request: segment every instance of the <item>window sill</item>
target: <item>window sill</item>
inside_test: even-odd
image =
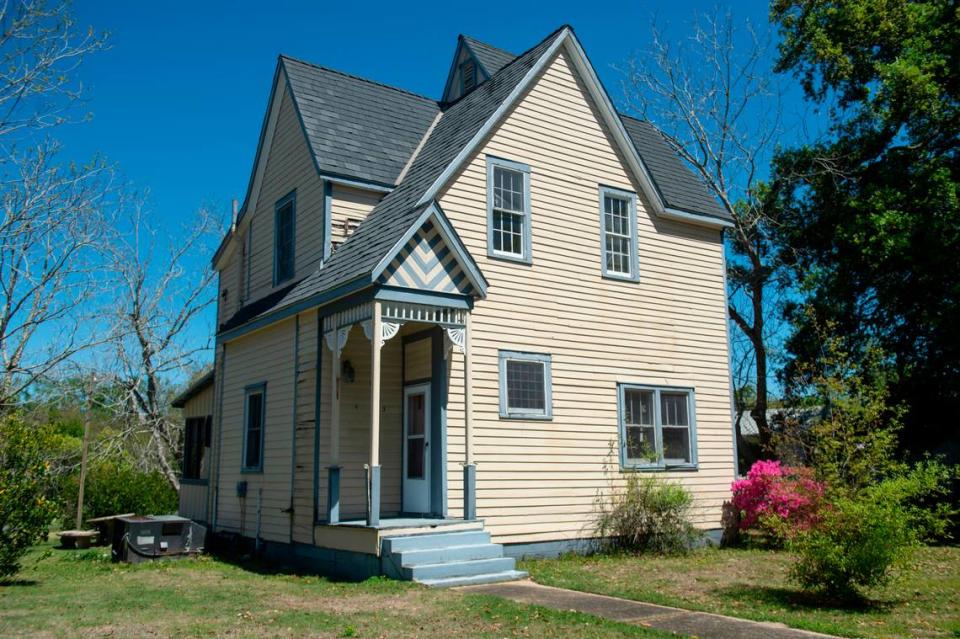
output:
[[[263,474],[263,468],[261,467],[259,468],[241,468],[241,474]]]
[[[639,283],[640,280],[639,275],[630,275],[618,274],[603,272],[602,275],[602,279],[617,281],[633,283]]]
[[[516,414],[502,413],[498,416],[501,420],[520,421],[552,421],[553,417],[552,414],[545,415],[527,414]]]
[[[681,465],[659,466],[651,466],[625,465],[621,464],[620,469],[621,472],[649,472],[654,473],[677,472],[694,472],[698,471],[698,464]]]
[[[488,258],[512,263],[530,266],[532,265],[532,257],[526,257],[488,251]]]

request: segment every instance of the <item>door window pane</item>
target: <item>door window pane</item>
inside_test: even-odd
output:
[[[424,459],[425,441],[421,436],[420,438],[408,438],[407,465],[407,478],[412,479],[424,479]]]

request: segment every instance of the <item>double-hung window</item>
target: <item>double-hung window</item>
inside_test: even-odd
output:
[[[636,197],[634,193],[608,187],[600,187],[602,273],[605,277],[635,281],[639,279],[638,265]]]
[[[676,468],[695,468],[697,463],[694,409],[694,394],[692,389],[666,388],[628,384],[619,384],[618,391],[621,467],[626,468],[653,469]]]
[[[528,263],[531,261],[530,194],[530,168],[525,165],[488,156],[487,164],[488,202],[488,256],[507,259]]]
[[[243,462],[242,471],[261,471],[263,467],[263,451],[265,420],[266,396],[266,384],[262,383],[245,388],[244,412]]]
[[[290,279],[294,276],[295,262],[295,234],[296,196],[295,192],[291,192],[275,204],[274,269],[273,284],[277,285]]]
[[[550,419],[552,415],[552,395],[551,356],[546,354],[526,353],[510,351],[499,351],[500,414],[500,418],[533,419]]]

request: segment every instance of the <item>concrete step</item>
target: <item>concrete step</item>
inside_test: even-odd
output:
[[[421,583],[430,587],[439,588],[443,588],[513,581],[524,579],[528,578],[528,573],[523,571],[511,570],[500,572],[469,576],[422,580]]]
[[[407,566],[401,567],[404,578],[420,582],[457,577],[479,576],[484,574],[501,573],[515,570],[515,559],[508,557],[497,557],[499,558],[482,559]]]
[[[383,553],[397,553],[402,551],[434,549],[458,546],[490,544],[490,534],[482,530],[446,533],[433,533],[383,538],[381,548]]]
[[[398,551],[395,556],[399,564],[405,567],[419,565],[496,558],[503,558],[503,548],[501,544],[481,544]]]

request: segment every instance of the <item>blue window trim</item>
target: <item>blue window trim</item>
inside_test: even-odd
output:
[[[296,271],[296,220],[297,216],[296,195],[296,190],[293,190],[275,203],[274,212],[273,272],[273,286],[276,286],[292,279]],[[278,279],[278,274],[279,212],[281,208],[289,203],[291,203],[293,208],[292,231],[293,236],[291,245],[293,268],[289,276],[282,279]]]
[[[659,471],[684,470],[698,470],[697,436],[695,406],[696,406],[695,389],[690,387],[663,386],[632,383],[618,383],[617,388],[617,405],[620,470]],[[654,392],[654,420],[656,447],[656,462],[647,464],[626,459],[627,449],[626,427],[624,417],[624,403],[625,393],[628,389]],[[690,455],[690,463],[666,463],[663,457],[662,430],[660,410],[660,392],[686,393],[688,402]]]
[[[552,420],[553,415],[552,406],[552,356],[548,354],[500,350],[498,354],[499,358],[499,415],[501,419],[536,420]],[[543,412],[518,409],[510,410],[507,404],[507,392],[506,363],[511,360],[540,362],[544,364],[544,386],[545,408]]]
[[[487,223],[488,257],[492,258],[525,264],[532,264],[532,231],[530,193],[530,167],[525,164],[492,156],[487,156]],[[494,250],[493,205],[494,168],[499,167],[523,173],[524,218],[523,255],[519,256],[511,253],[499,252]]]
[[[599,190],[599,215],[601,270],[604,278],[635,282],[639,282],[638,245],[637,198],[636,193],[608,186],[600,185]],[[606,246],[605,201],[607,197],[628,201],[629,206],[631,246],[630,261],[630,273],[628,274],[607,271]]]
[[[246,473],[259,473],[263,470],[266,417],[266,408],[267,396],[266,392],[267,382],[261,382],[259,383],[246,386],[244,390],[243,423],[243,440],[241,464],[241,472]],[[261,406],[260,451],[260,455],[259,464],[255,466],[246,466],[248,437],[248,418],[249,396],[260,393],[262,395]]]

